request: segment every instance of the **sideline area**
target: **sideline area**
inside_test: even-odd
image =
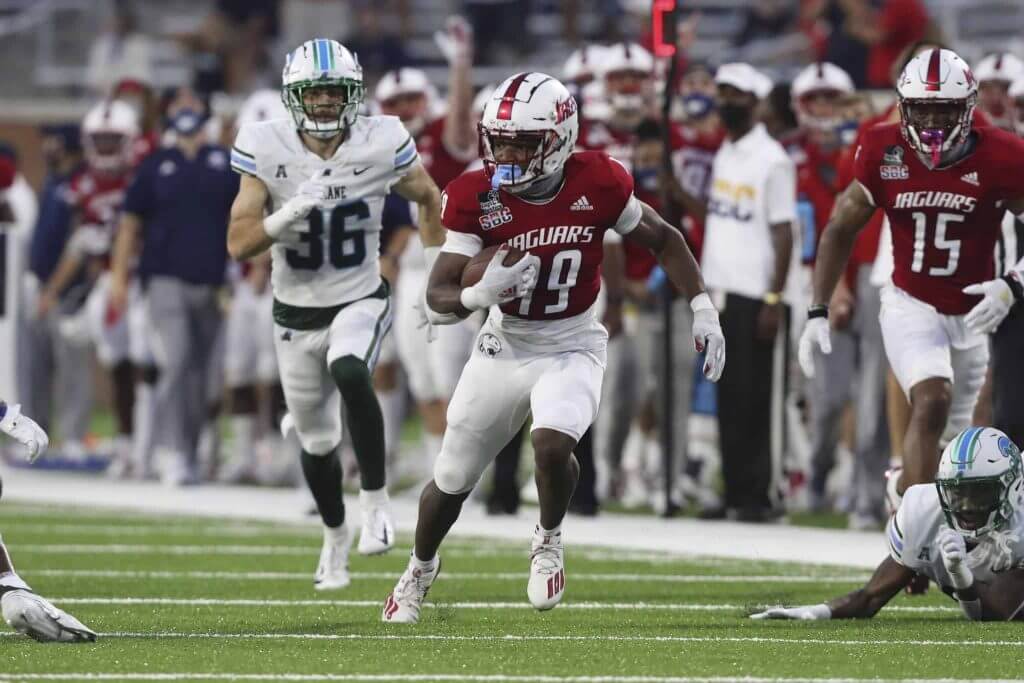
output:
[[[690,518],[663,519],[651,516],[604,513],[595,518],[569,516],[565,525],[566,544],[670,553],[681,556],[707,556],[751,560],[806,563],[874,569],[887,552],[884,533],[800,527],[777,524],[749,524],[725,521],[700,521]],[[116,509],[149,513],[240,519],[317,526],[316,519],[305,514],[308,503],[297,490],[218,485],[171,489],[155,483],[108,480],[102,476],[16,468],[0,465],[0,475],[3,479],[3,501]],[[487,517],[482,506],[468,501],[462,515],[452,530],[452,536],[478,537],[527,542],[536,518],[536,508],[524,508],[517,516]],[[396,525],[400,532],[413,532],[416,514],[416,501],[401,497],[393,501]],[[350,520],[360,520],[357,495],[346,495],[346,508]]]

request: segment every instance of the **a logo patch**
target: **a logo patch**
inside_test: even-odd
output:
[[[584,194],[571,204],[570,209],[572,211],[592,211],[595,209]]]
[[[288,178],[286,171],[285,165],[282,164],[277,166],[277,169],[275,174],[275,178]]]
[[[979,186],[980,184],[977,170],[968,173],[961,176],[960,180],[974,186]]]
[[[559,101],[556,105],[555,117],[556,119],[556,124],[559,124],[566,120],[577,112],[577,105],[575,100],[571,95],[567,100]]]
[[[880,168],[880,177],[884,180],[905,180],[909,178],[909,168],[905,165],[882,165]]]
[[[291,341],[292,337],[292,331],[290,330],[285,330],[281,335],[281,340],[284,341]]]
[[[500,339],[496,336],[490,333],[485,333],[479,338],[478,345],[478,350],[488,357],[493,358],[501,352],[502,346]]]
[[[500,211],[485,214],[480,216],[478,220],[481,227],[485,231],[494,229],[502,225],[512,221],[511,210],[507,207],[502,207]]]
[[[504,207],[500,200],[500,193],[496,190],[491,190],[487,192],[478,194],[478,200],[480,207],[480,211],[486,213],[499,211]]]
[[[892,145],[887,147],[883,155],[882,160],[883,164],[895,165],[902,164],[904,159],[904,149],[898,145]]]

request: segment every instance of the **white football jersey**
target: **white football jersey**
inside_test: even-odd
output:
[[[891,556],[898,563],[916,572],[923,574],[945,588],[951,587],[952,583],[944,566],[937,542],[940,529],[948,527],[935,484],[919,484],[907,489],[897,513],[890,518],[886,530]],[[1024,566],[1024,518],[1018,509],[1010,523],[1005,529],[987,534],[967,553],[968,565],[977,580],[990,581],[995,574]]]
[[[272,285],[275,298],[282,303],[299,307],[330,307],[364,298],[381,287],[379,263],[381,216],[385,197],[393,185],[414,166],[419,157],[412,137],[396,116],[359,116],[332,159],[324,160],[306,148],[290,118],[248,123],[240,129],[231,156],[232,167],[238,172],[253,175],[268,187],[272,205],[267,210],[274,212],[295,195],[299,186],[314,175],[328,171],[332,208],[314,209],[300,231],[302,240],[297,244],[275,243],[272,247]]]

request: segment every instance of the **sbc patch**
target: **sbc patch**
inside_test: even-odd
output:
[[[882,165],[880,168],[880,175],[883,180],[905,180],[909,178],[909,168],[905,165]]]
[[[502,207],[500,211],[481,215],[478,220],[481,227],[485,231],[493,229],[512,221],[511,210],[507,207]]]

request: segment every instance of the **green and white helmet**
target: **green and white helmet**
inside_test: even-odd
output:
[[[282,101],[294,119],[297,128],[315,137],[329,139],[343,132],[355,122],[364,97],[364,89],[362,69],[355,54],[336,41],[325,39],[313,39],[305,42],[286,56],[286,60],[282,75]],[[337,102],[325,103],[307,103],[307,97],[327,89],[336,91]]]
[[[962,432],[950,442],[942,453],[935,481],[941,505],[950,528],[967,537],[976,538],[1004,527],[1012,518],[1021,502],[1022,486],[1021,450],[1001,431],[990,427],[973,427]]]

